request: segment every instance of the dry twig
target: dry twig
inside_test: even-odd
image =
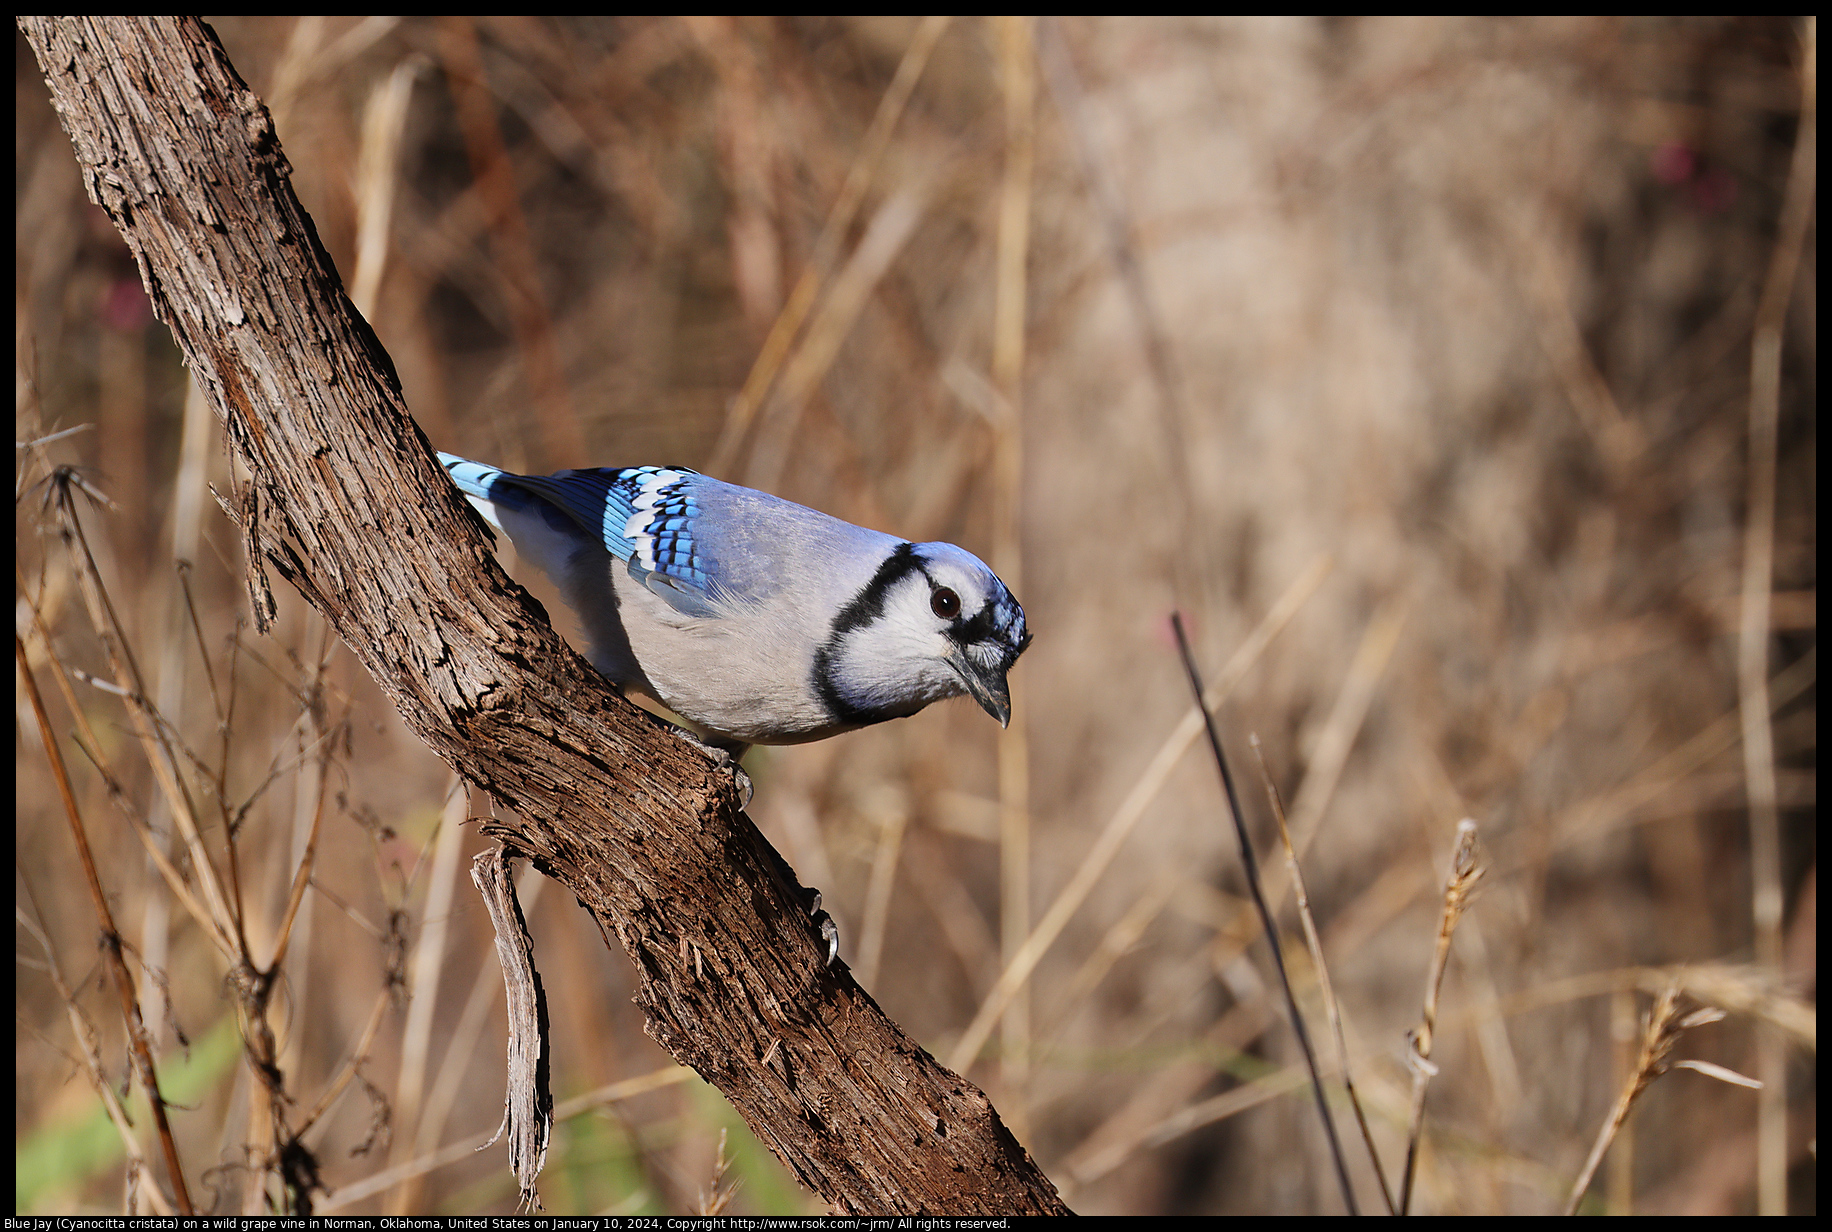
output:
[[[119,997],[121,1014],[135,1071],[149,1102],[172,1190],[172,1204],[180,1214],[190,1215],[193,1209],[170,1126],[132,976],[125,961],[125,946],[97,873],[94,858],[62,755],[53,733],[26,656],[24,642],[16,635],[16,660],[62,800],[102,934],[102,949]]]
[[[1369,1126],[1365,1112],[1354,1085],[1339,1006],[1334,993],[1298,859],[1292,841],[1282,800],[1267,768],[1258,735],[1250,735],[1250,742],[1279,832],[1305,937],[1317,975],[1319,990],[1333,1033],[1341,1076],[1380,1186],[1383,1199],[1390,1215],[1396,1212],[1394,1198]]]
[[[1470,893],[1486,871],[1479,859],[1476,822],[1467,818],[1459,822],[1450,875],[1445,883],[1438,931],[1427,980],[1421,1025],[1410,1037],[1408,1059],[1413,1078],[1407,1154],[1398,1205],[1399,1214],[1408,1214],[1422,1136],[1424,1107],[1429,1081],[1437,1070],[1430,1060],[1438,1011],[1438,999],[1454,930],[1468,905]]]
[[[1172,624],[1192,691],[1202,711],[1206,733],[1221,777],[1250,891],[1271,951],[1293,1028],[1303,1052],[1319,1114],[1328,1141],[1345,1205],[1351,1216],[1359,1213],[1336,1128],[1330,1115],[1311,1041],[1289,980],[1274,918],[1266,901],[1239,800],[1212,714],[1205,703],[1201,680],[1185,636],[1180,613],[1172,613]]]
[[[1675,1066],[1668,1059],[1683,1031],[1723,1019],[1724,1012],[1712,1006],[1681,1013],[1681,986],[1676,982],[1668,985],[1658,996],[1646,1019],[1636,1064],[1599,1133],[1591,1151],[1572,1188],[1563,1214],[1574,1216],[1609,1145],[1626,1120],[1635,1101],[1655,1079]],[[1678,1067],[1690,1068],[1738,1085],[1758,1087],[1762,1085],[1708,1062],[1680,1061]]]

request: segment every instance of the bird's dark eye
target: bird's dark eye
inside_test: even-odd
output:
[[[932,594],[931,606],[934,613],[940,618],[950,620],[958,616],[961,610],[961,602],[959,596],[951,589],[942,587],[936,589]]]

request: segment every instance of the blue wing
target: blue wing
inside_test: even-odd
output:
[[[548,476],[517,475],[441,452],[439,458],[461,490],[473,498],[523,512],[559,511],[575,527],[597,538],[611,554],[626,564],[630,577],[688,616],[718,616],[717,602],[730,598],[714,579],[705,554],[695,542],[694,528],[702,509],[690,486],[699,474],[686,468],[646,467],[567,470]]]

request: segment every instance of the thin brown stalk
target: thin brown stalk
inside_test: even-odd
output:
[[[1396,1213],[1397,1207],[1361,1101],[1354,1084],[1339,1006],[1335,996],[1296,852],[1293,846],[1281,797],[1265,763],[1262,747],[1257,734],[1251,734],[1249,740],[1277,825],[1294,891],[1297,908],[1318,981],[1319,991],[1331,1029],[1338,1057],[1339,1070],[1361,1134],[1380,1185],[1381,1193],[1389,1214]]]
[[[1408,1214],[1422,1136],[1425,1099],[1430,1079],[1437,1069],[1430,1061],[1438,1012],[1439,994],[1455,927],[1467,908],[1472,891],[1486,871],[1480,860],[1476,821],[1467,818],[1459,823],[1451,870],[1445,884],[1436,941],[1429,969],[1420,1027],[1411,1035],[1408,1061],[1413,1075],[1406,1161],[1398,1203],[1398,1214]]]
[[[1816,17],[1805,18],[1802,54],[1800,119],[1780,223],[1756,316],[1751,360],[1747,497],[1738,657],[1738,678],[1750,828],[1753,925],[1757,962],[1776,971],[1782,970],[1784,896],[1771,707],[1767,692],[1774,556],[1781,365],[1784,329],[1803,246],[1812,219],[1816,166]],[[1785,1041],[1774,1031],[1758,1030],[1758,1066],[1764,1085],[1757,1112],[1757,1208],[1761,1215],[1787,1214],[1787,1117]]]
[[[1027,264],[1033,189],[1036,75],[1031,17],[1008,14],[995,19],[999,53],[999,77],[1005,104],[1005,154],[996,239],[996,270],[992,338],[992,377],[1006,412],[994,426],[994,568],[1015,592],[1023,589],[1020,523],[1023,475],[1023,378],[1027,308]],[[1021,673],[1012,700],[1013,722],[997,747],[1000,810],[1001,960],[1009,964],[1027,939],[1031,921],[1031,837],[1029,752],[1024,677]],[[1016,1133],[1024,1134],[1022,1093],[1029,1081],[1030,1002],[1021,990],[1003,1021],[1001,1076],[1017,1098],[1006,1105]]]
[[[16,656],[21,684],[29,697],[45,751],[62,801],[102,935],[102,950],[119,998],[122,1018],[134,1067],[149,1102],[173,1194],[173,1204],[180,1214],[190,1215],[193,1209],[173,1138],[131,972],[125,960],[125,943],[114,923],[58,742],[54,735],[26,655],[24,642],[15,634]]]

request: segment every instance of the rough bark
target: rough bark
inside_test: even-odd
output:
[[[210,29],[192,18],[21,18],[93,198],[113,218],[134,254],[149,294],[253,477],[240,508],[256,607],[265,606],[262,569],[279,571],[324,615],[421,738],[448,764],[514,811],[493,832],[574,894],[636,963],[649,1034],[718,1088],[801,1182],[842,1212],[1049,1213],[1067,1209],[977,1087],[944,1068],[889,1020],[842,966],[829,969],[791,873],[738,807],[725,776],[622,700],[553,632],[540,608],[500,572],[479,524],[443,474],[406,408],[389,358],[352,304],[298,199],[267,110],[235,73]]]

